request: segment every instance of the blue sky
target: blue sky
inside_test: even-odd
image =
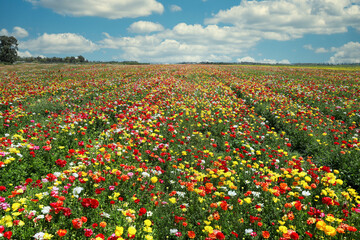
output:
[[[129,60],[156,63],[196,62],[204,61],[221,62],[304,63],[360,63],[360,0],[241,0],[119,0],[0,0],[0,35],[13,35],[19,40],[19,56],[83,56],[90,61],[122,61]]]

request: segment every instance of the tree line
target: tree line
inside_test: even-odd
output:
[[[28,62],[51,63],[85,63],[89,61],[84,58],[84,57],[80,55],[76,57],[73,56],[61,58],[61,57],[22,57],[18,56],[18,43],[16,38],[12,36],[0,36],[0,62],[2,62],[6,64],[12,64],[17,61],[22,62]]]
[[[80,55],[76,57],[72,56],[69,57],[69,56],[63,58],[59,57],[39,57],[41,56],[35,57],[19,57],[18,56],[17,61],[22,62],[29,62],[48,63],[85,63],[89,61],[82,56]]]

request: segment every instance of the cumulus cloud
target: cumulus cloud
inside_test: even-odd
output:
[[[282,61],[278,61],[274,59],[270,59],[256,60],[253,58],[249,56],[245,56],[247,57],[239,58],[238,57],[237,62],[242,63],[240,62],[256,63],[273,64],[290,64],[290,61],[286,59],[280,60]]]
[[[27,37],[29,35],[27,31],[23,28],[16,26],[14,27],[12,32],[8,32],[7,28],[6,30],[5,28],[0,30],[0,35],[11,36],[13,36],[18,39]]]
[[[239,58],[238,57],[237,62],[244,62],[255,63],[256,62],[255,59],[249,56],[245,56],[247,57]]]
[[[306,44],[308,45],[304,45],[303,48],[309,50],[314,51],[316,53],[326,53],[330,51],[322,47],[314,49],[311,44]]]
[[[315,49],[315,53],[326,53],[329,51],[322,47],[320,48]]]
[[[176,5],[171,5],[170,8],[171,11],[174,12],[182,11],[182,8],[180,6]]]
[[[33,56],[29,51],[21,52],[23,51],[17,51],[18,55],[18,56],[23,57],[32,57]]]
[[[204,61],[231,61],[232,59],[255,45],[261,38],[251,35],[251,33],[239,31],[233,27],[221,27],[214,25],[210,25],[205,27],[199,24],[189,25],[185,23],[178,23],[175,27],[151,35],[130,37],[113,37],[105,33],[105,38],[98,44],[103,48],[121,49],[123,53],[119,58],[142,61],[159,62],[178,62],[189,61],[193,62]]]
[[[330,51],[335,52],[334,56],[330,57],[329,62],[329,63],[333,64],[352,63],[360,63],[360,43],[358,42],[349,42],[338,48],[333,47]]]
[[[160,31],[164,30],[164,27],[160,24],[147,21],[140,21],[132,23],[128,29],[128,31],[135,33],[147,33]]]
[[[39,6],[52,9],[56,13],[64,15],[81,16],[93,16],[107,18],[111,19],[130,18],[134,18],[142,16],[147,16],[153,13],[162,13],[164,9],[163,5],[155,0],[75,0],[26,0],[36,6]]]
[[[360,30],[360,8],[358,0],[319,0],[315,1],[311,0],[283,0],[265,1],[255,0],[253,1],[241,1],[240,5],[231,8],[227,10],[221,10],[211,18],[205,20],[205,24],[216,24],[220,23],[233,25],[238,27],[245,31],[251,30],[258,31],[262,38],[277,40],[287,40],[301,37],[305,34],[313,33],[314,34],[330,34],[347,32],[347,28],[350,27]]]
[[[44,33],[44,34],[35,39],[29,40],[24,42],[20,42],[19,47],[21,49],[26,49],[32,51],[38,52],[44,54],[79,54],[87,52],[91,52],[97,50],[98,46],[94,43],[80,35],[72,33],[50,34]]]
[[[8,33],[7,29],[4,28],[0,30],[0,34],[1,36],[6,35],[4,36],[9,36],[9,31]]]
[[[45,58],[45,57],[44,55],[36,54],[32,54],[28,51],[23,51],[25,52],[19,51],[17,51],[18,55],[19,56],[24,58],[29,57],[38,57]]]

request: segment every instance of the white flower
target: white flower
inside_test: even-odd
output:
[[[50,212],[51,208],[50,206],[46,206],[42,208],[41,212],[44,214],[48,214]]]
[[[251,234],[253,231],[253,229],[245,229],[245,234]]]
[[[103,212],[100,214],[101,217],[110,218],[110,214]]]
[[[177,192],[177,195],[179,195],[179,197],[184,197],[185,196],[185,192]]]
[[[59,172],[54,172],[53,176],[54,174],[56,177],[60,177],[61,173]]]
[[[238,194],[234,191],[229,191],[228,194],[230,197],[236,196]]]
[[[302,191],[302,195],[306,197],[311,195],[312,194],[308,191]]]
[[[255,197],[259,197],[260,196],[260,192],[257,192],[253,191],[252,193]]]
[[[75,187],[73,190],[73,194],[75,197],[79,197],[79,195],[84,188],[80,187]]]
[[[141,173],[143,177],[150,177],[150,174],[146,172],[143,172]]]
[[[178,232],[178,230],[176,229],[170,229],[170,234],[174,234]]]
[[[151,211],[147,211],[147,213],[146,213],[148,217],[149,217],[153,215],[153,212]]]
[[[39,233],[36,233],[33,237],[38,240],[41,240],[45,238],[43,238],[45,234],[46,233],[41,232],[37,232]]]

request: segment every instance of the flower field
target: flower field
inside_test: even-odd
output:
[[[360,72],[358,67],[325,69],[269,66],[163,65],[135,66],[109,65],[24,65],[2,67],[0,75],[0,239],[212,239],[360,239],[360,90]]]

